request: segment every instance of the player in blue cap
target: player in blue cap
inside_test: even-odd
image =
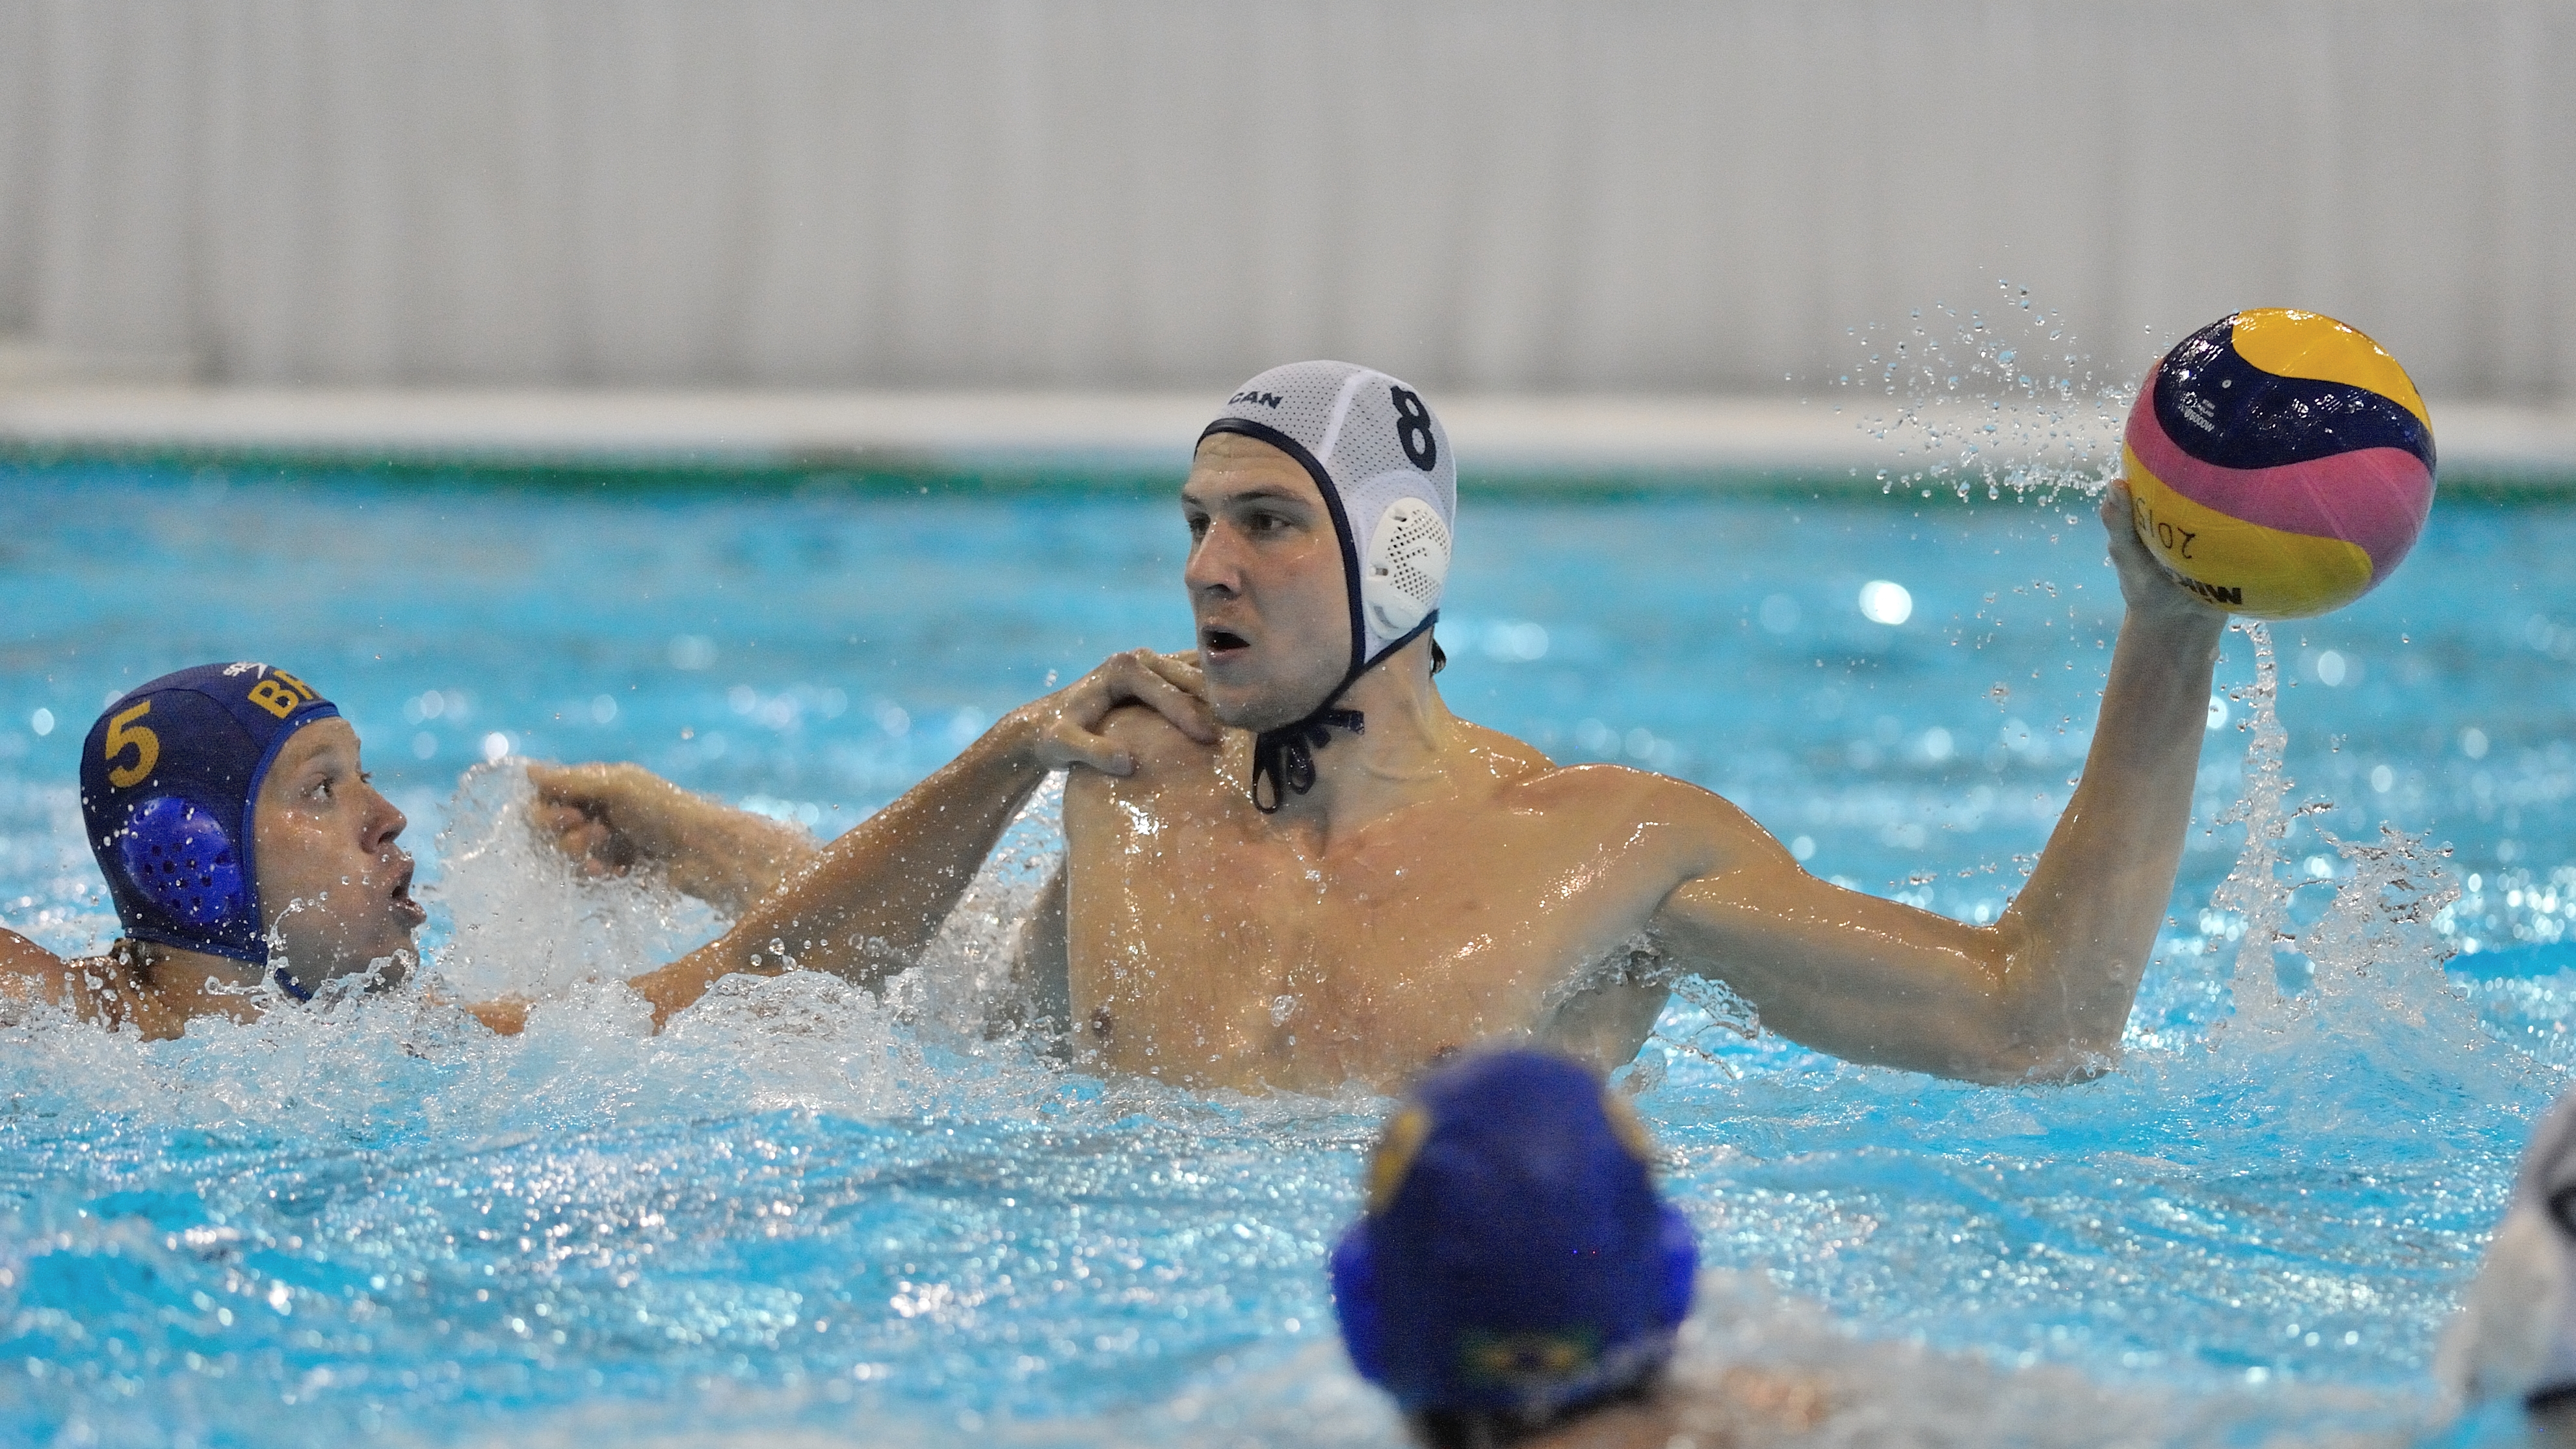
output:
[[[397,843],[408,821],[368,780],[355,731],[310,683],[285,669],[250,661],[195,666],[148,682],[109,704],[84,739],[80,775],[84,827],[125,934],[105,957],[71,961],[0,929],[0,1001],[42,1000],[155,1039],[178,1036],[195,1016],[251,1018],[280,996],[307,1001],[329,980],[365,976],[378,987],[399,983],[418,962],[413,937],[425,914],[411,894],[413,858]],[[541,826],[573,850],[616,865],[667,863],[675,885],[733,910],[821,858],[872,890],[857,924],[897,951],[926,943],[1018,806],[1052,768],[1133,769],[1133,760],[1093,731],[1110,708],[1132,701],[1165,712],[1178,727],[1213,733],[1184,666],[1140,651],[1118,656],[1066,689],[1012,713],[942,770],[825,850],[778,824],[692,796],[633,766],[543,770]],[[661,1020],[698,998],[714,975],[665,969],[635,980]],[[515,1030],[523,1004],[498,1002],[475,1009],[492,1026]]]
[[[1656,1191],[1650,1141],[1638,1120],[1590,1068],[1553,1053],[1509,1048],[1471,1051],[1428,1072],[1384,1130],[1367,1172],[1365,1213],[1342,1236],[1330,1262],[1334,1302],[1348,1352],[1359,1373],[1394,1397],[1417,1441],[1437,1449],[1493,1449],[1512,1444],[1667,1444],[1678,1427],[1702,1427],[1788,1406],[1813,1410],[1812,1393],[1775,1393],[1743,1376],[1731,1380],[1722,1405],[1674,1392],[1665,1372],[1692,1301],[1697,1255],[1689,1222]]]
[[[13,995],[49,997],[95,1019],[134,1025],[148,1036],[176,1036],[194,1015],[255,1015],[261,984],[305,1000],[329,977],[375,968],[384,982],[399,981],[414,960],[410,936],[424,915],[410,894],[412,859],[396,842],[408,822],[368,781],[360,765],[357,738],[333,704],[293,673],[248,661],[194,667],[153,680],[112,702],[86,734],[79,764],[84,828],[126,935],[104,960],[69,962],[0,932],[0,960]]]

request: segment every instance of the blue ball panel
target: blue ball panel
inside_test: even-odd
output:
[[[2402,403],[2345,383],[2277,376],[2257,368],[2233,349],[2231,323],[2222,322],[2192,335],[2172,350],[2158,367],[2153,394],[2156,421],[2170,440],[2192,458],[2218,467],[2245,469],[2277,467],[2374,447],[2393,447],[2414,454],[2431,470],[2435,461],[2429,430]]]

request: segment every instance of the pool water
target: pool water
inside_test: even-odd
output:
[[[1177,508],[1163,496],[539,489],[60,465],[0,472],[0,921],[67,952],[102,945],[114,926],[79,834],[74,751],[103,700],[167,668],[236,656],[288,664],[342,704],[423,859],[434,958],[458,989],[550,991],[524,1039],[501,1041],[417,996],[345,1001],[153,1045],[51,1022],[0,1028],[0,1442],[137,1445],[684,1443],[1387,1444],[1398,1426],[1338,1355],[1321,1271],[1383,1101],[1200,1095],[1065,1072],[1036,1046],[981,1031],[982,983],[1053,844],[1042,799],[922,968],[881,999],[818,977],[726,989],[654,1039],[630,998],[583,980],[648,967],[715,928],[704,910],[635,883],[579,884],[526,844],[516,758],[621,758],[828,834],[890,799],[1006,709],[1121,647],[1187,644]],[[1798,1364],[1826,1384],[1819,1443],[2463,1442],[2510,1439],[2510,1415],[2448,1420],[2430,1371],[2441,1330],[2499,1213],[2524,1133],[2576,1062],[2576,751],[2561,727],[2576,666],[2576,510],[2445,501],[2407,568],[2348,612],[2271,631],[2278,689],[2258,688],[2256,637],[2230,634],[2181,882],[2118,1071],[2074,1088],[1982,1089],[1835,1062],[1760,1033],[1715,992],[1678,999],[1624,1084],[1659,1137],[1711,1269],[1681,1371]],[[2087,742],[2117,600],[2086,499],[1497,496],[1469,490],[1445,623],[1452,705],[1570,759],[1620,759],[1696,779],[1740,802],[1822,874],[1975,921],[1993,917],[2043,841]]]

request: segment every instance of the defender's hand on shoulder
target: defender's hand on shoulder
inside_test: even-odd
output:
[[[2105,490],[2098,510],[2107,534],[2110,559],[2118,574],[2124,602],[2131,615],[2155,622],[2209,628],[2223,625],[2227,615],[2180,585],[2153,557],[2137,536],[2133,518],[2133,500],[2125,481],[2115,478]]]
[[[1028,732],[1036,761],[1048,769],[1077,766],[1124,778],[1137,770],[1136,752],[1108,729],[1113,713],[1129,705],[1142,706],[1195,743],[1212,746],[1219,737],[1219,725],[1205,702],[1195,651],[1167,656],[1141,648],[1116,655],[1068,687],[1015,710],[1010,721]]]

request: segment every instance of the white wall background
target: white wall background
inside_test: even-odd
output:
[[[1530,390],[1807,391],[1861,355],[1846,329],[1936,301],[1985,307],[2000,276],[2028,285],[2113,367],[2236,306],[2294,303],[2335,313],[2380,337],[2433,393],[2514,400],[2576,395],[2576,3],[2567,0],[709,0],[0,0],[0,331],[79,351],[193,354],[204,377],[233,382],[1219,386],[1278,360],[1325,353],[1364,359],[1432,384]]]

